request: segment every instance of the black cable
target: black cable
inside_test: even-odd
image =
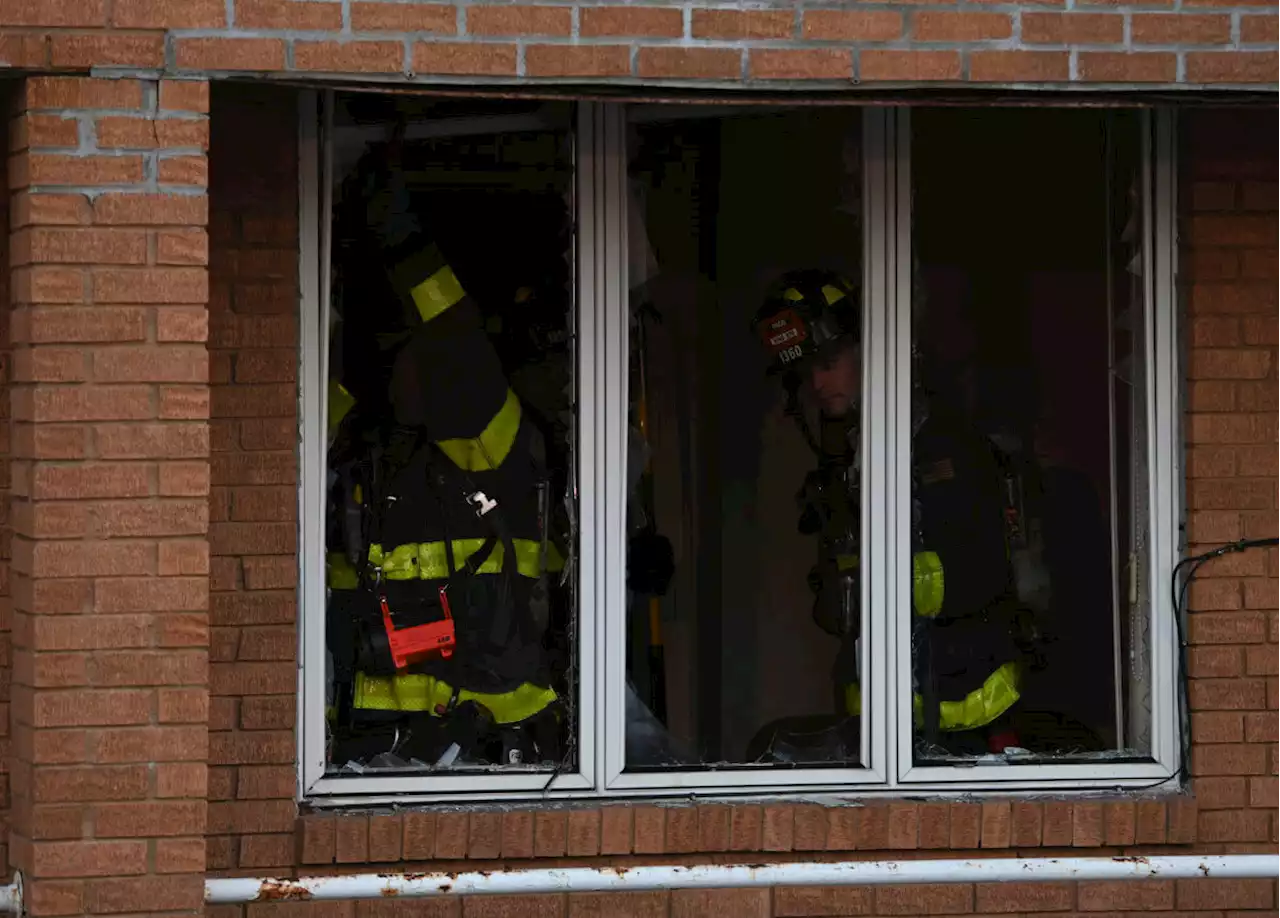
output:
[[[1242,552],[1252,548],[1268,547],[1280,544],[1280,539],[1274,538],[1242,539],[1222,545],[1210,551],[1184,558],[1175,565],[1171,577],[1171,589],[1174,619],[1178,643],[1178,669],[1176,674],[1179,687],[1179,729],[1180,733],[1179,764],[1174,776],[1179,782],[1191,779],[1191,740],[1189,684],[1187,660],[1188,641],[1184,629],[1184,620],[1189,589],[1200,568],[1208,562],[1228,554]],[[1164,784],[1169,779],[1165,779],[1140,789],[1148,789]],[[1189,568],[1185,579],[1179,582],[1179,576],[1183,568]]]

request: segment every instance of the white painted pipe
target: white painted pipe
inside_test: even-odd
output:
[[[789,886],[830,886],[979,882],[1170,879],[1211,877],[1224,879],[1275,878],[1280,874],[1280,857],[1273,855],[1220,856],[1017,858],[832,862],[828,863],[797,862],[768,864],[518,869],[486,871],[372,874],[291,879],[235,878],[205,880],[208,905],[287,900],[344,900],[395,897],[411,898],[487,894],[631,891],[637,890]]]

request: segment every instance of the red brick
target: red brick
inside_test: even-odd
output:
[[[969,12],[941,12],[929,11],[915,13],[913,20],[913,37],[919,41],[962,42],[1009,38],[1012,34],[1011,18],[1005,14]]]
[[[237,28],[313,31],[339,31],[342,26],[341,4],[334,2],[310,2],[302,3],[295,0],[235,0],[235,19]]]
[[[632,812],[634,828],[633,851],[638,854],[650,854],[665,853],[665,809],[658,807],[637,807]],[[609,841],[608,809],[602,813],[605,821],[603,827],[603,840]],[[602,843],[602,853],[608,853]]]
[[[60,768],[45,767],[34,772],[31,799],[33,803],[57,803],[138,800],[147,797],[150,779],[147,767],[143,765],[112,767],[96,766]]]
[[[103,650],[145,646],[150,640],[150,620],[144,616],[93,617],[87,622],[80,617],[35,617],[30,620],[30,635],[26,642],[30,650],[38,651]]]
[[[284,694],[296,689],[296,676],[292,667],[275,663],[255,663],[239,662],[232,665],[214,664],[210,666],[210,691],[219,696],[242,695]]]
[[[1197,743],[1238,743],[1243,741],[1243,714],[1229,712],[1201,712],[1192,714],[1192,731],[1193,741]]]
[[[733,807],[731,818],[730,837],[730,851],[758,851],[762,848],[764,817],[763,808],[755,805],[739,805]]]
[[[1219,613],[1197,612],[1189,617],[1190,642],[1197,644],[1226,644],[1261,643],[1267,639],[1267,618],[1263,612],[1223,612]]]
[[[189,38],[176,41],[176,61],[179,68],[196,70],[253,71],[272,71],[285,69],[284,42],[277,39],[221,38]]]
[[[210,803],[208,835],[281,833],[293,831],[296,817],[296,804],[291,800],[277,801],[259,801]]]
[[[692,16],[692,37],[701,39],[746,40],[786,39],[793,35],[795,24],[795,14],[788,10],[754,10],[694,9]],[[805,37],[816,38],[821,36],[810,34],[807,19]],[[815,12],[809,12],[808,17],[814,16]]]
[[[59,28],[92,27],[103,27],[106,23],[105,4],[100,0],[90,0],[84,3],[79,3],[72,0],[45,0],[41,2],[26,2],[7,3],[0,13],[0,26],[47,26]]]
[[[1176,54],[1169,52],[1118,52],[1114,53],[1100,52],[1080,52],[1079,57],[1079,78],[1086,81],[1116,83],[1149,82],[1171,83],[1175,81],[1177,65]]]
[[[206,803],[202,800],[107,804],[98,804],[93,807],[93,821],[95,837],[100,839],[168,836],[203,835],[206,822]]]
[[[34,698],[33,727],[104,726],[139,724],[146,723],[150,716],[150,693],[143,691],[111,690],[78,690],[42,694]]]
[[[194,458],[208,455],[209,449],[208,429],[205,424],[116,424],[95,426],[94,431],[98,455],[105,459],[135,459]]]
[[[1024,12],[1022,16],[1022,40],[1029,44],[1120,44],[1123,40],[1124,16],[1116,14],[1097,14],[1042,12]]]
[[[15,304],[29,303],[36,304],[80,304],[86,301],[86,275],[83,271],[68,268],[35,266],[27,269],[13,270],[13,297]],[[46,322],[61,317],[55,314],[76,312],[87,313],[88,310],[66,310],[29,309],[16,312],[12,318],[11,336],[14,342],[38,342],[36,327],[42,319]],[[66,340],[82,340],[74,337]]]
[[[296,703],[291,695],[279,695],[279,697],[245,698],[241,710],[241,726],[245,730],[287,730],[292,729],[296,714]]]
[[[1266,685],[1262,679],[1245,679],[1220,680],[1196,679],[1190,683],[1190,702],[1192,710],[1256,710],[1265,708]]]
[[[72,842],[37,842],[31,845],[32,875],[37,878],[136,876],[146,872],[148,852],[146,841],[98,841],[79,840]]]
[[[472,35],[501,36],[546,35],[569,36],[571,24],[571,15],[569,7],[533,6],[475,6],[467,8],[467,32]],[[588,32],[591,10],[582,10],[583,24],[583,35],[593,34]],[[681,18],[678,10],[673,10],[678,23]]]
[[[599,810],[573,810],[568,816],[568,825],[564,847],[570,857],[592,857],[596,854],[612,853],[605,846],[605,841],[614,848],[621,846],[621,853],[631,854],[631,810],[625,807],[605,807]],[[609,817],[610,810],[617,810],[613,817]]]
[[[207,197],[203,195],[194,196],[163,194],[105,194],[96,198],[93,204],[95,223],[110,225],[187,225],[200,226],[207,222],[208,208]],[[167,90],[172,104],[199,104],[184,98],[175,90]],[[166,96],[166,86],[206,86],[206,84],[192,84],[163,81],[161,90],[162,104]]]
[[[827,824],[827,815],[824,807],[812,804],[801,804],[794,807],[793,822],[793,851],[815,851],[824,850],[826,846]],[[903,815],[910,811],[910,815],[914,818],[914,805],[902,805]],[[914,819],[911,823],[911,847],[915,847]]]
[[[399,862],[401,855],[402,833],[401,819],[399,815],[375,814],[369,817],[369,858],[371,862],[389,864]],[[292,774],[286,790],[281,796],[291,796],[293,789]],[[280,772],[292,772],[292,768],[284,766]]]
[[[1174,885],[1172,881],[1156,881],[1136,882],[1082,882],[1078,888],[1078,906],[1081,911],[1090,912],[1168,911],[1174,908]]]
[[[1137,808],[1136,844],[1163,844],[1167,836],[1167,809],[1164,803],[1150,801],[1138,801]]]
[[[1045,847],[1069,847],[1073,845],[1074,828],[1073,804],[1061,802],[1047,802],[1044,806],[1044,819],[1042,840]],[[1164,828],[1163,808],[1161,814],[1161,832]]]
[[[981,806],[974,804],[952,804],[950,808],[951,835],[950,840],[951,847],[957,849],[975,849],[979,847],[981,835]]]
[[[297,42],[294,49],[294,68],[301,71],[319,71],[337,73],[398,73],[403,70],[404,52],[402,43],[393,41],[381,42],[367,41],[363,42]],[[290,5],[312,5],[292,2]]]
[[[292,835],[283,834],[273,835],[251,835],[240,838],[239,865],[244,868],[293,866],[295,842]]]
[[[793,849],[794,841],[794,808],[788,804],[763,807],[762,842],[761,848],[765,851],[789,851]]]
[[[981,819],[981,848],[1008,848],[1011,842],[1012,824],[1012,808],[1009,802],[1002,802],[982,804]]]
[[[1199,776],[1230,775],[1260,775],[1266,772],[1266,747],[1257,745],[1210,745],[1193,748],[1193,773]]]
[[[951,845],[951,828],[950,805],[946,803],[929,803],[920,805],[919,847],[925,849],[948,849]]]
[[[534,844],[533,857],[562,857],[566,854],[568,837],[567,832],[567,814],[562,811],[539,811],[534,814]]]
[[[129,35],[95,34],[64,34],[54,33],[51,37],[51,62],[54,67],[69,67],[114,66],[147,68],[161,66],[163,62],[163,37],[152,34]]]
[[[208,755],[207,733],[203,726],[168,726],[99,731],[93,739],[93,753],[95,761],[102,763],[189,761],[203,761]]]
[[[434,856],[435,846],[435,813],[407,812],[402,817],[402,856],[407,860],[428,860]],[[325,833],[332,839],[333,828],[323,829],[318,825],[315,830],[317,834],[315,841],[310,843],[310,830],[304,831],[304,863],[330,863],[334,860],[333,840],[325,841]],[[312,851],[311,859],[305,854],[308,850]],[[314,844],[313,848],[308,848],[308,844]]]
[[[417,4],[366,2],[352,2],[351,7],[351,28],[356,31],[427,32],[443,34],[455,34],[457,27],[457,11],[453,5],[439,4]]]
[[[247,590],[286,589],[296,587],[298,578],[297,559],[291,555],[275,557],[245,557],[242,562],[245,586]]]
[[[437,815],[435,837],[435,855],[436,859],[453,860],[465,858],[467,853],[468,835],[468,815],[464,812],[444,812]]]
[[[803,36],[806,40],[851,42],[858,41],[885,41],[897,39],[902,35],[903,21],[901,14],[894,12],[878,11],[806,10],[803,19]],[[791,23],[787,21],[787,35],[779,37],[789,37]]]
[[[15,161],[22,168],[10,167],[10,188],[28,186],[133,184],[143,180],[143,165],[141,156],[77,156],[31,153]]]
[[[1186,80],[1190,83],[1237,83],[1241,84],[1264,83],[1274,83],[1277,79],[1277,55],[1273,52],[1253,52],[1232,51],[1223,53],[1207,52],[1189,52],[1186,56]]]
[[[1249,778],[1249,806],[1269,809],[1274,811],[1280,803],[1278,803],[1278,785],[1276,777]],[[1271,719],[1274,726],[1275,719],[1274,714]],[[1274,738],[1270,742],[1275,743]]]
[[[1272,15],[1242,15],[1241,20],[1240,34],[1242,43],[1276,43],[1278,39],[1280,17]]]
[[[1262,810],[1252,809],[1224,810],[1208,812],[1200,814],[1198,828],[1198,840],[1205,843],[1240,842],[1264,842],[1270,839],[1270,813]]]
[[[852,79],[852,53],[843,49],[776,50],[767,49],[750,49],[748,61],[748,71],[750,79],[775,80],[837,80],[846,81]]]
[[[849,916],[871,914],[874,903],[871,888],[845,887],[778,887],[775,892],[774,915],[779,917],[832,915]]]
[[[1033,913],[1071,910],[1075,904],[1075,885],[1070,883],[1029,883],[980,883],[975,886],[976,910],[981,913]]]
[[[138,109],[142,107],[142,85],[140,81],[127,79],[119,80],[56,76],[34,76],[26,82],[26,105],[31,109]],[[43,2],[32,6],[47,6]],[[67,5],[81,6],[75,3]]]
[[[1229,15],[1196,15],[1185,13],[1169,14],[1134,14],[1131,25],[1132,39],[1135,44],[1202,44],[1229,43],[1231,22]]]
[[[466,918],[563,918],[565,911],[565,896],[561,894],[543,894],[541,895],[493,895],[479,896],[466,900]]]
[[[864,81],[913,82],[953,81],[961,78],[961,63],[959,53],[951,51],[920,51],[870,50],[861,51],[859,62],[859,78]]]
[[[503,813],[501,832],[501,854],[503,858],[520,859],[532,858],[534,851],[534,814],[525,810]]]
[[[1069,78],[1067,52],[1031,51],[973,51],[970,56],[970,79],[977,82],[1002,83],[1041,82],[1049,81],[1066,82]]]
[[[1199,777],[1194,780],[1194,792],[1199,806],[1202,811],[1243,807],[1248,805],[1248,791],[1247,780],[1242,777]]]
[[[645,79],[737,79],[741,72],[741,51],[725,49],[662,47],[642,47],[638,53],[637,66],[638,76]]]
[[[1276,713],[1248,713],[1244,715],[1244,738],[1247,743],[1267,743],[1274,744],[1280,740],[1278,733],[1278,721]]]
[[[881,886],[875,889],[876,914],[885,916],[896,915],[927,915],[967,913],[973,910],[974,891],[970,884],[933,884],[931,885]]]
[[[155,850],[154,863],[155,871],[160,874],[177,873],[202,873],[206,868],[206,852],[205,839],[202,837],[189,839],[158,839],[154,842]]]
[[[588,7],[580,10],[579,34],[584,37],[680,37],[683,33],[683,13],[677,8],[645,7]]]
[[[174,110],[207,113],[209,109],[209,90],[207,81],[179,80],[162,80],[160,85],[159,104],[161,110]],[[203,224],[204,220],[190,222]]]
[[[208,238],[204,230],[200,229],[167,231],[158,233],[156,239],[156,262],[162,265],[204,265],[208,259]],[[181,340],[204,340],[207,335],[207,317],[199,316],[200,326],[204,330],[201,337],[180,339]],[[163,336],[157,340],[166,340]],[[190,310],[187,315],[193,315]]]
[[[1199,879],[1195,880],[1178,880],[1176,886],[1176,905],[1179,910],[1254,909],[1274,909],[1274,879],[1232,880]]]
[[[336,856],[336,818],[328,816],[307,815],[300,820],[301,846],[300,862],[308,865],[333,863]],[[410,853],[406,847],[406,857]],[[406,819],[406,833],[408,824]]]
[[[158,163],[158,182],[163,185],[208,186],[208,165],[206,156],[197,156],[161,156]]]
[[[680,854],[698,850],[698,810],[691,807],[674,807],[667,810],[667,835],[664,844],[669,854]]]
[[[166,462],[159,465],[158,493],[162,496],[199,496],[208,495],[210,488],[210,475],[209,466],[205,463],[183,462]]]
[[[203,883],[199,876],[153,876],[121,880],[103,880],[88,885],[86,899],[89,911],[96,914],[152,911],[157,912],[201,909],[203,901]]]
[[[516,69],[516,50],[514,45],[491,43],[454,43],[437,42],[415,44],[413,51],[413,71],[422,74],[433,74],[487,76],[515,75]]]
[[[113,7],[112,24],[119,28],[155,28],[174,29],[219,28],[226,26],[225,5],[214,0],[119,0]]]
[[[28,32],[0,33],[0,56],[14,67],[42,69],[49,65],[47,37],[43,34]]]
[[[10,226],[14,229],[32,225],[87,225],[91,219],[91,204],[87,196],[78,194],[32,193],[24,191],[16,193],[11,198]],[[13,138],[22,139],[19,135],[26,133],[33,145],[48,146],[78,146],[78,130],[76,121],[58,116],[28,114],[24,120],[14,122]],[[11,137],[11,145],[17,141]]]
[[[207,690],[203,688],[163,688],[158,693],[158,718],[160,723],[205,723],[209,716],[209,698]]]
[[[493,812],[479,812],[471,814],[469,826],[467,857],[474,859],[489,859],[498,858],[501,854],[502,832],[502,814]]]
[[[1106,804],[1104,819],[1105,844],[1109,846],[1129,846],[1135,844],[1136,828],[1136,809],[1133,802],[1116,802]]]
[[[145,233],[139,230],[38,227],[21,230],[12,237],[11,264],[46,263],[115,264],[145,265],[147,258],[147,241]]]
[[[768,889],[725,889],[713,890],[677,889],[672,892],[670,918],[700,918],[707,915],[732,915],[736,918],[768,918],[770,911],[770,894]]]

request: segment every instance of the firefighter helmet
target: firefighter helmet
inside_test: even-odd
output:
[[[816,269],[788,272],[772,287],[755,319],[755,330],[765,347],[769,362],[769,375],[798,369],[801,363],[818,354],[838,340],[861,340],[860,292],[857,285],[836,272]]]

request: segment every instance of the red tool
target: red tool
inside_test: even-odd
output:
[[[398,671],[437,654],[446,659],[451,656],[456,643],[455,628],[445,587],[440,587],[439,592],[440,604],[445,616],[442,620],[400,629],[395,628],[385,594],[379,597],[383,624],[394,665]]]

